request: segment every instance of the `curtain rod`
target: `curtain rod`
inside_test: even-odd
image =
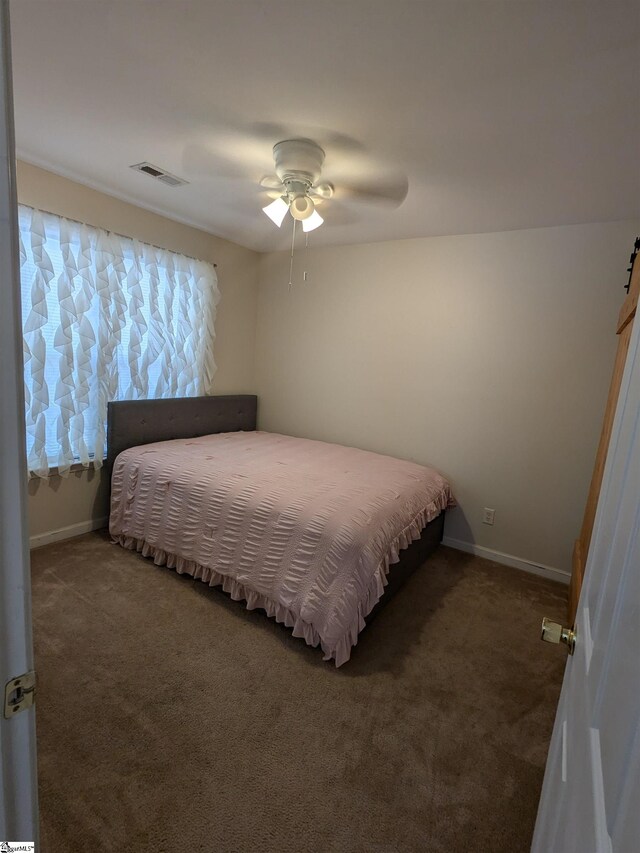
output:
[[[106,231],[109,234],[129,240],[138,239],[127,235],[104,228],[78,220],[74,218],[40,208],[25,204],[19,203],[22,207],[27,207],[45,214],[62,218],[80,225]],[[141,240],[137,242],[144,243],[162,251],[174,251],[161,246]],[[195,261],[201,262],[201,259],[179,252],[183,256]],[[217,263],[213,263],[213,267],[217,268]]]

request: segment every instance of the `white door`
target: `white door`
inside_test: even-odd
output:
[[[635,322],[618,403],[577,614],[575,653],[568,658],[547,764],[532,848],[533,853],[634,853],[640,852],[640,322]]]
[[[0,841],[37,842],[38,823],[35,744],[35,707],[29,707],[29,682],[22,681],[19,688],[9,693],[11,703],[5,712],[5,686],[13,678],[33,670],[31,631],[30,587],[26,505],[26,474],[21,322],[17,233],[17,207],[15,193],[15,172],[8,6],[7,0],[0,0],[0,703]]]

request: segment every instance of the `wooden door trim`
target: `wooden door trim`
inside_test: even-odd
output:
[[[617,334],[621,334],[625,327],[634,319],[639,301],[640,289],[638,285],[640,278],[636,273],[636,265],[634,262],[634,267],[631,284],[630,291],[620,311],[618,321]],[[635,291],[633,286],[635,282]]]
[[[597,452],[583,519],[580,537],[575,541],[572,562],[572,574],[569,588],[568,615],[569,624],[573,625],[575,616],[592,534],[596,511],[619,393],[631,337],[631,333],[640,295],[640,262],[635,262],[631,274],[629,292],[619,313],[616,331],[619,339]]]

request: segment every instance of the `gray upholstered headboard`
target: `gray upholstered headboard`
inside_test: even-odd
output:
[[[160,441],[182,438],[190,438],[223,432],[256,430],[257,400],[256,395],[226,395],[183,398],[109,402],[108,407],[107,438],[107,466],[110,471],[117,455],[128,448]]]

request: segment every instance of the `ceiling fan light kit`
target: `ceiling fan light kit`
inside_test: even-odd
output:
[[[314,230],[323,224],[324,220],[317,211],[314,209],[310,216],[304,220],[302,224],[303,232],[307,233]]]
[[[320,182],[326,152],[315,142],[305,138],[290,138],[277,143],[272,147],[276,173],[262,178],[260,185],[272,202],[261,208],[277,227],[281,227],[287,212],[291,214],[293,222],[289,277],[289,287],[292,287],[293,260],[295,247],[296,223],[301,221],[303,232],[308,233],[321,226],[324,220],[315,207],[334,196],[334,185],[328,182]],[[382,203],[396,207],[402,203],[407,195],[408,185],[406,176],[397,176],[391,181],[379,181],[356,185],[341,185],[341,195],[355,202]]]
[[[293,218],[297,220],[305,220],[314,213],[315,207],[313,201],[305,194],[298,194],[293,196],[290,203],[290,211]]]
[[[285,201],[283,197],[278,197],[277,199],[261,209],[274,223],[277,227],[281,227],[282,222],[289,209],[287,202]]]
[[[303,231],[309,232],[323,224],[324,220],[317,212],[316,205],[334,194],[332,184],[317,184],[325,157],[323,149],[313,141],[305,139],[291,139],[277,143],[273,148],[276,176],[266,176],[260,184],[269,192],[278,191],[282,194],[270,204],[262,208],[266,214],[279,228],[288,210],[294,220],[303,222]]]

